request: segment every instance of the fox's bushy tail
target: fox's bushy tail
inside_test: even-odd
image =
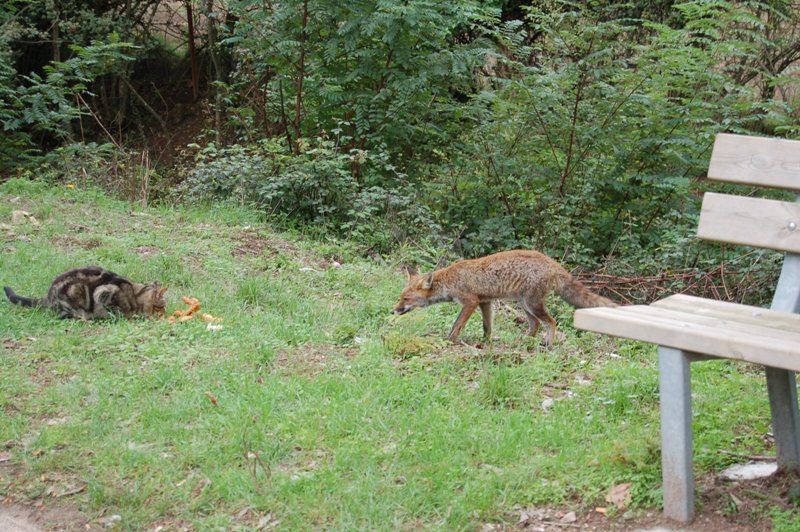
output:
[[[571,276],[562,278],[556,292],[566,301],[577,308],[602,307],[616,307],[619,305],[610,299],[599,295],[591,291],[578,281]]]
[[[42,299],[35,299],[19,296],[9,287],[5,286],[4,291],[9,300],[14,304],[16,304],[27,307],[31,307],[42,306],[44,302]]]

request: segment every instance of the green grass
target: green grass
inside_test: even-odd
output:
[[[267,514],[286,528],[473,528],[487,522],[515,523],[520,507],[543,506],[580,510],[606,505],[604,495],[615,483],[632,482],[635,509],[660,505],[659,417],[655,352],[653,347],[576,332],[571,326],[571,308],[551,301],[564,336],[552,351],[543,351],[503,309],[497,311],[494,342],[480,350],[443,341],[458,308],[443,304],[396,318],[389,313],[405,280],[398,266],[358,257],[346,243],[314,241],[271,231],[252,210],[229,207],[138,208],[95,191],[48,187],[39,183],[11,180],[0,189],[0,281],[23,295],[42,296],[54,276],[72,266],[98,264],[139,281],[159,281],[169,287],[170,311],[182,307],[180,295],[199,297],[205,311],[224,318],[224,329],[210,332],[199,320],[178,324],[147,320],[88,323],[59,320],[47,312],[0,305],[0,443],[9,448],[23,478],[0,485],[0,494],[38,498],[51,486],[87,485],[72,501],[92,519],[119,513],[124,527],[138,529],[159,522],[184,522],[199,528],[254,526]],[[696,473],[720,469],[735,459],[715,452],[721,448],[747,454],[763,454],[770,415],[760,373],[747,366],[723,362],[695,365]],[[32,212],[41,225],[10,224],[12,209]],[[462,338],[473,345],[481,340],[480,318],[472,319]],[[783,513],[772,514],[777,523],[793,521]]]

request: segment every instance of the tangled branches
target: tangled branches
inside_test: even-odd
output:
[[[765,303],[765,296],[770,295],[776,281],[776,273],[770,270],[749,268],[738,270],[728,270],[724,264],[710,270],[687,269],[644,276],[621,276],[605,273],[579,273],[574,276],[593,291],[601,293],[626,304],[646,304],[673,294],[680,293],[721,300],[739,302]]]

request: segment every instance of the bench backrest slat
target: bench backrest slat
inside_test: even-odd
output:
[[[704,195],[697,235],[703,239],[772,249],[800,253],[800,203],[728,195],[708,192]]]
[[[708,172],[709,179],[737,183],[800,191],[800,141],[770,138],[754,137],[730,134],[721,134],[716,137]]]

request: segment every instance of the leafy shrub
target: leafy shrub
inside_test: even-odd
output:
[[[351,163],[350,156],[337,151],[329,141],[319,141],[316,147],[310,147],[297,156],[289,155],[277,139],[267,139],[252,145],[235,145],[219,148],[212,144],[199,150],[196,164],[185,184],[190,195],[196,197],[234,199],[240,203],[253,203],[273,213],[279,213],[302,222],[319,222],[342,219],[355,198],[359,184],[347,168]]]
[[[36,152],[33,136],[37,135],[55,139],[60,142],[69,141],[72,137],[71,122],[85,113],[80,99],[91,81],[100,76],[119,70],[131,58],[125,53],[136,47],[128,43],[120,42],[117,36],[112,36],[109,42],[94,42],[84,47],[75,45],[71,46],[72,57],[62,62],[55,61],[44,67],[44,76],[34,72],[27,75],[20,75],[4,60],[11,56],[4,48],[9,45],[0,30],[0,117],[3,123],[3,133],[0,137],[0,153],[9,156],[0,158],[0,170],[9,170]]]
[[[375,251],[419,236],[426,238],[439,236],[441,230],[433,220],[429,208],[416,198],[411,190],[366,184],[372,181],[369,177],[355,176],[354,165],[363,166],[371,155],[363,150],[341,151],[333,140],[300,141],[303,148],[298,155],[290,154],[278,139],[266,139],[254,144],[218,148],[212,145],[199,149],[195,166],[184,184],[184,189],[190,197],[233,200],[242,204],[253,204],[273,216],[303,224],[312,224],[335,233],[357,239]]]

